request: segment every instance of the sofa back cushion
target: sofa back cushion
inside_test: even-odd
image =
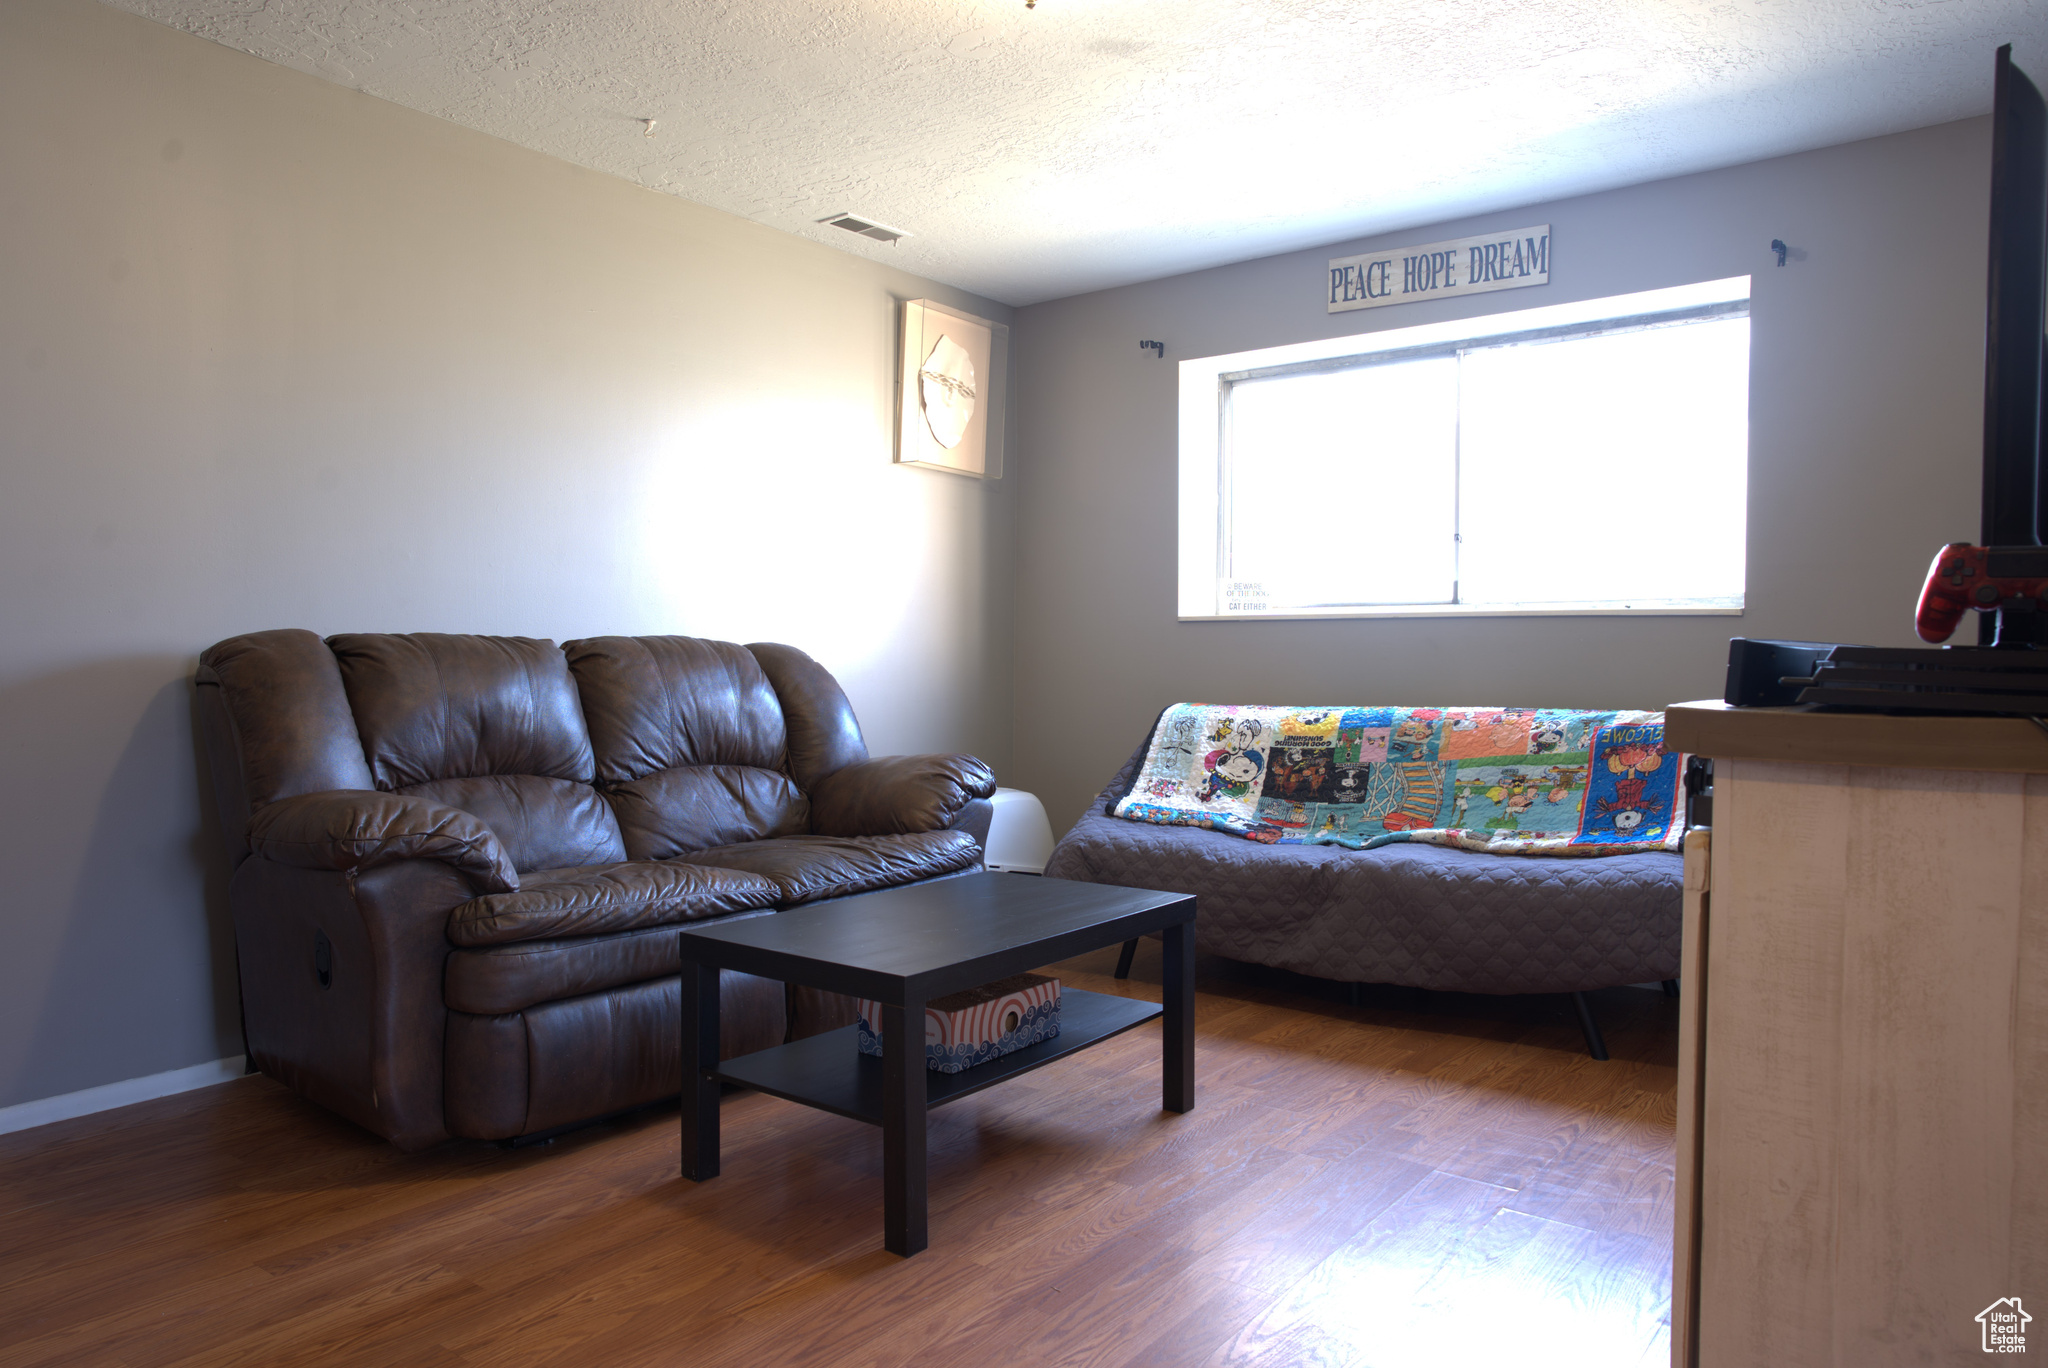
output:
[[[590,784],[546,776],[501,775],[434,780],[401,788],[399,792],[415,794],[471,812],[497,835],[519,873],[615,863],[626,859],[617,821],[607,803]]]
[[[598,784],[613,806],[629,859],[669,859],[687,852],[808,830],[808,801],[786,774],[787,746],[783,714],[775,691],[749,651],[735,644],[675,636],[613,637],[572,640],[563,647],[588,723]]]
[[[472,812],[491,826],[520,872],[624,860],[617,821],[592,787],[594,768],[590,738],[562,654],[551,642],[526,638],[430,634],[351,634],[329,638],[376,788],[425,796]]]
[[[775,643],[753,643],[747,647],[779,698],[788,731],[788,773],[807,793],[821,780],[840,769],[869,759],[860,726],[840,685],[826,668],[797,648]]]

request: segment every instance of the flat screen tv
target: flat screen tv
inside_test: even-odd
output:
[[[2041,547],[2048,532],[2048,472],[2042,461],[2044,366],[2048,348],[2044,346],[2044,289],[2048,283],[2048,104],[2028,76],[2013,64],[2010,45],[1998,49],[1995,62],[1981,545],[1988,549]],[[2048,605],[2029,597],[1979,616],[1980,644],[2007,647],[2048,647]]]

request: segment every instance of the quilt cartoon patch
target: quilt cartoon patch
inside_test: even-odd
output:
[[[1111,806],[1112,815],[1140,822],[1200,826],[1276,844],[1331,844],[1364,850],[1399,841],[1417,841],[1488,853],[1587,856],[1680,848],[1683,757],[1664,749],[1662,712],[1498,708],[1284,707],[1180,703],[1162,712],[1132,784]]]

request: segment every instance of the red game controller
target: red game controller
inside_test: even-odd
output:
[[[2048,546],[1982,547],[1967,543],[1950,543],[1939,552],[1931,566],[1916,610],[1916,630],[1923,641],[1941,644],[1951,636],[1967,610],[2048,611],[2048,605],[2041,602],[2048,593]]]

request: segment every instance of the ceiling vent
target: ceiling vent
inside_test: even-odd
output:
[[[818,222],[846,230],[877,241],[892,243],[910,234],[902,230],[894,228],[848,213],[843,212],[826,216]]]

